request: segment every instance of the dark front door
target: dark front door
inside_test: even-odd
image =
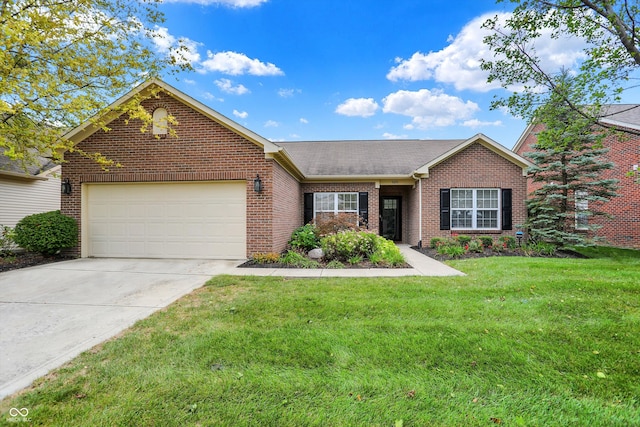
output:
[[[401,196],[383,196],[381,202],[380,208],[381,210],[380,217],[381,221],[380,230],[380,234],[387,239],[395,241],[402,241],[401,230],[402,230],[401,217]]]

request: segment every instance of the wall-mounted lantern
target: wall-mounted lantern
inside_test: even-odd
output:
[[[253,182],[254,186],[254,191],[258,193],[260,193],[263,189],[263,187],[261,179],[259,176],[259,174],[257,174],[257,175]]]
[[[61,193],[67,195],[71,194],[72,190],[72,187],[70,182],[68,178],[65,178],[61,183]]]

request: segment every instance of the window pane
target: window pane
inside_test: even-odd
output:
[[[452,228],[472,228],[472,210],[452,210]]]
[[[335,193],[315,193],[315,208],[316,212],[327,211],[334,211],[334,207]]]
[[[338,211],[357,211],[358,196],[357,193],[338,193]]]
[[[476,219],[477,223],[477,228],[497,228],[498,226],[497,210],[478,210]]]

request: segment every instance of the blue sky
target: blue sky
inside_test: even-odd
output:
[[[465,139],[481,132],[511,149],[527,124],[503,112],[489,110],[491,98],[506,94],[501,88],[487,86],[485,73],[479,69],[479,58],[490,54],[480,41],[485,34],[479,25],[488,17],[509,11],[510,4],[482,0],[446,1],[403,0],[393,1],[339,0],[170,0],[160,6],[167,20],[155,30],[161,35],[155,48],[166,53],[180,41],[188,48],[187,57],[196,71],[165,77],[168,83],[255,132],[273,141],[406,138],[431,139]],[[573,40],[549,41],[546,51],[551,65],[570,65],[579,59],[580,43]]]

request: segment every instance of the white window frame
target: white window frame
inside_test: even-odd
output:
[[[589,230],[589,219],[588,215],[584,212],[589,210],[587,195],[589,194],[585,191],[580,190],[575,192],[574,196],[575,202],[575,230]]]
[[[501,230],[501,194],[500,189],[496,188],[452,188],[450,191],[450,218],[451,230]],[[497,207],[478,207],[478,191],[496,191],[496,195]],[[472,207],[454,207],[454,191],[472,191]],[[496,227],[478,227],[478,211],[495,211],[496,215]],[[454,226],[454,211],[471,211],[471,227],[458,227]]]
[[[316,218],[317,213],[332,213],[336,214],[343,213],[355,213],[357,218],[359,211],[359,192],[318,192],[314,194],[314,208],[313,217]],[[339,209],[340,199],[340,195],[348,195],[351,197],[355,197],[355,209]],[[333,196],[332,204],[331,208],[318,209],[326,200],[321,200]],[[352,199],[349,203],[353,203]]]

